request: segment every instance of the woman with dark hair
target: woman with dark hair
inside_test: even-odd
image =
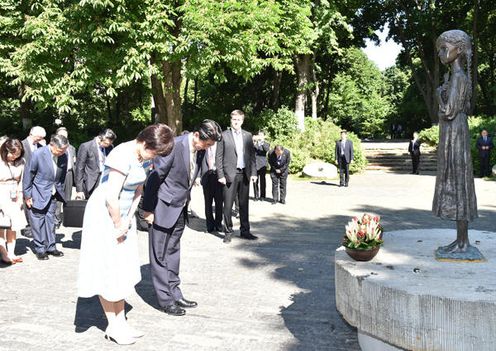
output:
[[[128,326],[125,315],[125,298],[135,292],[134,287],[141,279],[136,224],[133,218],[141,196],[144,181],[152,163],[151,160],[158,155],[167,155],[172,151],[174,140],[173,131],[164,124],[154,124],[141,131],[135,140],[119,144],[106,158],[100,185],[94,192],[88,201],[85,211],[82,233],[78,288],[78,295],[83,298],[98,295],[108,321],[108,326],[105,333],[106,338],[119,344],[132,344],[144,334]]]
[[[26,219],[22,210],[23,199],[22,192],[22,178],[25,164],[23,159],[24,151],[21,141],[11,138],[5,138],[0,147],[0,216],[5,227],[0,229],[0,259],[3,263],[12,264],[22,262],[22,258],[16,256],[14,252],[16,243],[17,232],[26,226]],[[3,247],[4,243],[7,246]]]

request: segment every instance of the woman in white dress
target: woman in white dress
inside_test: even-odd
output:
[[[142,192],[143,185],[152,160],[157,155],[168,155],[172,149],[174,140],[172,130],[164,124],[154,124],[141,131],[136,139],[119,145],[107,156],[100,184],[88,201],[85,211],[82,233],[78,288],[78,297],[89,297],[98,295],[108,321],[105,337],[119,344],[133,344],[142,333],[130,327],[127,323],[124,310],[125,298],[134,292],[134,287],[141,279],[136,226],[134,217]]]
[[[23,200],[22,191],[22,179],[25,163],[23,157],[24,152],[22,144],[18,139],[7,138],[2,141],[0,148],[0,215],[5,220],[11,224],[6,228],[0,228],[0,260],[7,264],[14,264],[23,261],[21,257],[16,256],[14,252],[16,244],[17,233],[21,231],[27,224],[24,213],[22,209]]]

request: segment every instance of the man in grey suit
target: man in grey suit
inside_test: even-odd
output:
[[[23,179],[23,192],[25,203],[29,210],[32,226],[32,230],[36,256],[40,260],[47,260],[49,255],[60,257],[64,254],[56,248],[55,233],[55,213],[57,200],[65,202],[64,187],[65,178],[67,170],[67,157],[66,152],[68,145],[68,141],[64,136],[58,135],[53,135],[49,144],[36,150],[33,154],[30,162],[26,169]]]
[[[99,184],[101,174],[104,167],[105,158],[112,149],[112,144],[116,138],[116,134],[112,130],[107,128],[102,131],[98,136],[91,140],[80,145],[77,155],[76,162],[75,182],[76,190],[76,198],[88,199]]]
[[[22,144],[24,149],[24,153],[25,167],[28,168],[32,153],[37,149],[43,146],[40,142],[43,141],[46,136],[46,132],[44,128],[40,126],[35,126],[30,129],[29,135],[22,141]],[[31,225],[29,212],[26,206],[24,206],[24,211],[27,221],[28,225],[22,231],[23,236],[29,238],[33,237],[31,229]]]
[[[155,158],[153,170],[147,180],[144,193],[143,206],[145,220],[152,225],[149,232],[149,250],[152,281],[160,308],[169,315],[180,316],[185,314],[184,308],[196,307],[198,303],[185,299],[179,287],[180,283],[179,273],[180,259],[180,240],[187,221],[187,210],[191,189],[200,171],[206,149],[221,139],[221,130],[219,125],[211,120],[204,120],[201,125],[195,128],[192,133],[188,133],[175,138],[174,147],[169,155]]]
[[[354,157],[353,146],[352,141],[347,139],[347,133],[344,129],[341,132],[341,140],[336,142],[335,153],[335,157],[338,164],[339,169],[340,173],[340,187],[343,186],[348,187],[349,183],[349,165],[352,161]]]
[[[230,243],[233,235],[232,208],[236,195],[238,196],[239,204],[240,226],[240,234],[241,238],[249,240],[254,240],[258,238],[250,233],[249,214],[249,191],[250,179],[254,183],[257,179],[257,175],[255,155],[255,150],[251,133],[241,129],[244,119],[244,113],[240,110],[235,110],[231,112],[231,128],[222,133],[222,141],[217,144],[216,160],[218,181],[224,185],[223,196],[224,205],[223,209],[224,217],[224,243]]]

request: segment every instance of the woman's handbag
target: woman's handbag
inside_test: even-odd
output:
[[[3,229],[7,229],[11,228],[11,220],[8,216],[7,217],[1,209],[0,212],[0,228]]]

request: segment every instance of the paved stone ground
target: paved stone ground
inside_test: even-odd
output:
[[[149,273],[146,232],[139,233],[143,278],[127,305],[129,323],[146,332],[146,336],[127,349],[139,350],[317,350],[350,351],[359,350],[355,331],[341,319],[335,308],[334,281],[334,251],[340,244],[344,226],[351,216],[367,211],[381,215],[386,230],[429,228],[454,228],[454,223],[442,221],[432,216],[430,210],[434,185],[434,176],[426,175],[417,176],[369,172],[352,176],[349,188],[338,188],[335,182],[289,181],[288,205],[272,205],[267,202],[250,202],[252,231],[261,238],[256,242],[247,242],[237,238],[227,247],[218,236],[204,233],[204,219],[193,219],[182,240],[182,288],[187,298],[197,300],[200,306],[183,317],[171,317],[157,310]],[[18,240],[18,252],[23,254],[24,262],[11,267],[0,267],[0,350],[109,350],[119,347],[103,339],[106,322],[96,299],[77,299],[76,286],[81,232],[69,227],[58,230],[59,246],[66,256],[39,263],[30,251],[27,238]],[[494,230],[496,219],[496,182],[476,179],[480,218],[471,224],[471,229]],[[195,188],[192,208],[203,217],[201,188]]]

